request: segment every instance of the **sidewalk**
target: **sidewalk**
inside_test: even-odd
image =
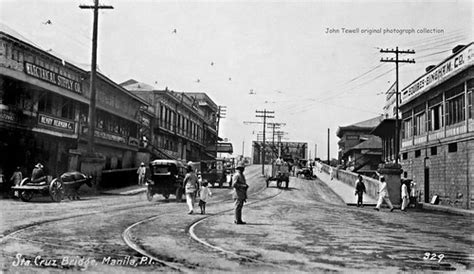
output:
[[[100,192],[101,194],[110,195],[135,195],[137,194],[146,192],[147,187],[145,186],[133,185],[127,187],[115,189],[105,190]]]
[[[344,202],[348,205],[357,205],[357,197],[355,194],[355,187],[352,187],[336,179],[330,180],[330,175],[322,171],[321,173],[315,172],[316,176],[329,187],[339,196],[341,197]],[[363,202],[365,206],[375,206],[377,202],[376,200],[368,195],[364,194],[363,198]]]

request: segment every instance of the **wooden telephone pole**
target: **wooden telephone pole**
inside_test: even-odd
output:
[[[97,51],[98,29],[98,9],[113,9],[113,6],[99,5],[99,0],[94,0],[94,6],[86,5],[80,5],[79,7],[82,9],[93,9],[93,27],[92,50],[91,70],[90,87],[90,98],[89,111],[88,118],[89,116],[88,131],[88,153],[93,154],[94,152],[94,138],[96,115],[96,73]]]
[[[399,60],[399,54],[413,54],[416,52],[413,50],[399,50],[397,45],[396,50],[392,49],[381,49],[380,52],[383,53],[395,53],[395,59],[391,58],[390,59],[386,58],[383,58],[379,61],[384,62],[394,62],[396,65],[396,92],[395,90],[396,95],[395,102],[396,100],[395,127],[394,147],[395,159],[395,163],[398,164],[399,158],[399,142],[400,138],[399,133],[400,132],[399,125],[399,116],[398,118],[399,107],[399,63],[415,63],[415,59],[405,59]]]

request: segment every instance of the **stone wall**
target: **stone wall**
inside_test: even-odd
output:
[[[333,166],[334,178],[339,180],[352,187],[353,187],[355,191],[355,183],[358,177],[358,174],[345,170],[339,169]],[[378,199],[378,194],[379,184],[377,180],[366,176],[362,176],[363,178],[367,193],[371,198]],[[329,174],[330,167],[326,164],[322,164],[322,171]]]

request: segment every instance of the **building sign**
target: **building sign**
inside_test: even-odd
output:
[[[73,80],[49,70],[28,62],[25,62],[24,66],[25,68],[25,73],[29,75],[39,79],[55,85],[69,90],[78,93],[82,93],[82,88],[81,83]]]
[[[139,144],[139,140],[138,139],[133,137],[129,137],[128,145],[129,144],[131,146],[137,146],[138,148]]]
[[[431,88],[441,83],[445,80],[454,75],[459,71],[465,68],[474,63],[474,45],[472,42],[471,44],[442,63],[437,66],[432,70],[421,77],[402,90],[402,103],[404,104],[416,97],[422,94]]]
[[[73,131],[74,131],[74,129],[75,123],[73,122],[61,119],[46,115],[42,114],[38,114],[38,122],[39,124],[48,126],[64,130]]]
[[[97,130],[95,130],[94,135],[96,137],[107,140],[119,143],[126,144],[127,144],[126,138],[125,137],[110,133]],[[88,127],[83,127],[82,129],[82,133],[85,134],[89,133],[88,132]]]
[[[13,113],[7,110],[0,110],[0,120],[1,120],[9,122],[16,123],[18,121],[18,117]]]

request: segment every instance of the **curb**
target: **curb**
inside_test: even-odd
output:
[[[437,205],[433,205],[428,203],[419,203],[420,207],[424,210],[430,211],[434,211],[447,213],[464,216],[474,216],[474,211],[463,209],[454,208],[450,207]]]

